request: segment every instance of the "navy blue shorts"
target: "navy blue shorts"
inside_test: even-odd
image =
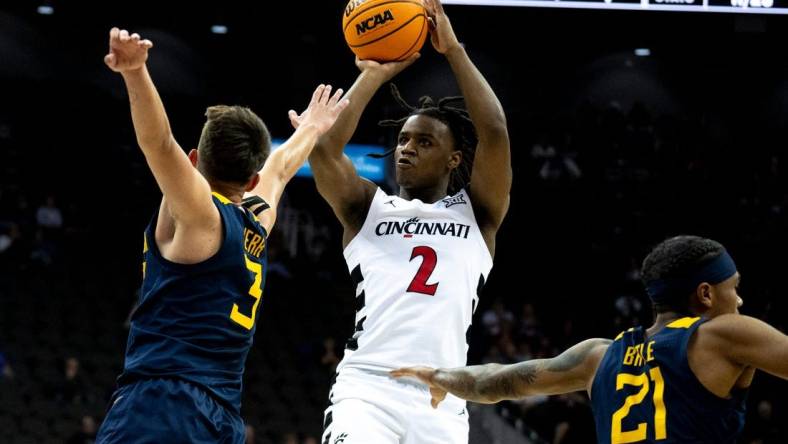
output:
[[[224,407],[202,389],[185,381],[173,379],[153,379],[139,381],[121,388],[114,393],[113,402],[99,430],[96,440],[96,444],[123,443],[141,444],[146,443],[214,443],[243,444],[245,436],[244,423],[240,416]]]

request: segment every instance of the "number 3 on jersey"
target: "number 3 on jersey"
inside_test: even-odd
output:
[[[238,304],[233,304],[233,308],[230,317],[233,321],[242,326],[248,330],[251,330],[254,325],[257,310],[262,294],[261,284],[262,278],[262,266],[260,263],[254,262],[245,257],[246,266],[254,275],[254,281],[249,290],[249,296],[255,299],[251,310],[250,317],[240,312]]]
[[[413,249],[410,261],[419,256],[423,258],[421,265],[418,271],[409,286],[406,292],[412,292],[424,294],[431,296],[435,296],[439,282],[431,284],[427,283],[437,264],[437,254],[433,248],[425,246],[418,246]]]

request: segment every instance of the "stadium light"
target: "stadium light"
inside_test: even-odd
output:
[[[636,48],[634,52],[636,56],[642,57],[646,57],[651,55],[651,53],[650,49],[646,48]]]
[[[37,12],[42,15],[51,15],[54,13],[54,9],[52,6],[46,5],[41,5],[37,7]]]
[[[211,32],[215,34],[227,34],[228,30],[227,26],[223,25],[213,25],[211,28]]]

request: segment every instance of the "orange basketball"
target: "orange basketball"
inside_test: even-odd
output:
[[[350,0],[345,10],[343,18],[343,28],[345,39],[351,50],[361,59],[369,59],[381,62],[404,60],[421,49],[429,32],[426,12],[421,0]]]

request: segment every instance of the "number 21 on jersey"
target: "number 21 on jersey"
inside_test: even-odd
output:
[[[623,406],[614,413],[612,418],[611,443],[616,444],[636,443],[647,440],[648,423],[638,423],[636,430],[622,431],[622,423],[625,417],[628,416],[632,407],[643,402],[650,390],[649,378],[654,384],[652,397],[654,405],[654,431],[655,440],[663,440],[667,438],[666,409],[664,402],[664,381],[659,367],[653,367],[649,372],[636,375],[625,373],[618,374],[616,378],[616,390],[622,390],[625,385],[640,387],[638,393],[626,397]]]

